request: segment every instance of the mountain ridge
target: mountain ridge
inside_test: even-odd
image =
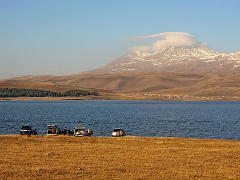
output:
[[[240,52],[231,53],[225,52],[219,52],[211,50],[205,47],[176,47],[172,46],[169,48],[163,49],[151,51],[151,50],[138,49],[134,51],[131,51],[125,55],[118,58],[101,68],[98,68],[84,73],[88,73],[93,74],[122,73],[164,73],[168,72],[183,73],[193,73],[191,72],[200,73],[240,73]]]

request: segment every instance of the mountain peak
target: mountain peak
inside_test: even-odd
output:
[[[92,71],[98,73],[124,73],[128,72],[143,73],[158,73],[167,72],[190,73],[194,72],[197,73],[236,73],[240,72],[240,53],[226,53],[214,51],[205,47],[179,47],[172,46],[156,50],[144,49],[136,49],[108,64],[105,67]]]

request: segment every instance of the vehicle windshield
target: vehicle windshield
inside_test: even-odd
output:
[[[22,128],[20,129],[25,130],[30,130],[32,128],[29,126],[22,126]]]
[[[122,130],[123,129],[114,129],[113,132],[118,132]]]

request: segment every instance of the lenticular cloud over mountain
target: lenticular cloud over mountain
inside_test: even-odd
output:
[[[188,33],[184,32],[163,32],[165,33],[161,33],[144,36],[137,36],[132,38],[130,38],[135,40],[140,39],[156,39],[156,41],[150,46],[141,46],[135,47],[132,49],[139,49],[153,51],[161,49],[166,49],[170,47],[200,47],[204,46],[202,43],[198,42],[194,36]]]
[[[191,72],[200,73],[240,73],[240,58],[239,53],[235,53],[219,52],[209,49],[206,45],[200,42],[192,35],[188,33],[182,32],[167,32],[145,36],[139,36],[133,37],[129,40],[153,40],[152,44],[145,46],[139,46],[132,48],[127,54],[116,59],[105,66],[91,71],[91,73],[97,73],[101,74],[112,73],[168,73],[174,72],[181,73],[193,73]],[[143,41],[143,45],[148,42]]]

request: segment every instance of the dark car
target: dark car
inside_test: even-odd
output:
[[[35,128],[34,130],[30,127],[32,126],[22,126],[20,130],[20,135],[37,135],[37,132]]]
[[[59,131],[60,131],[57,126],[58,125],[47,125],[47,135],[59,135]]]

